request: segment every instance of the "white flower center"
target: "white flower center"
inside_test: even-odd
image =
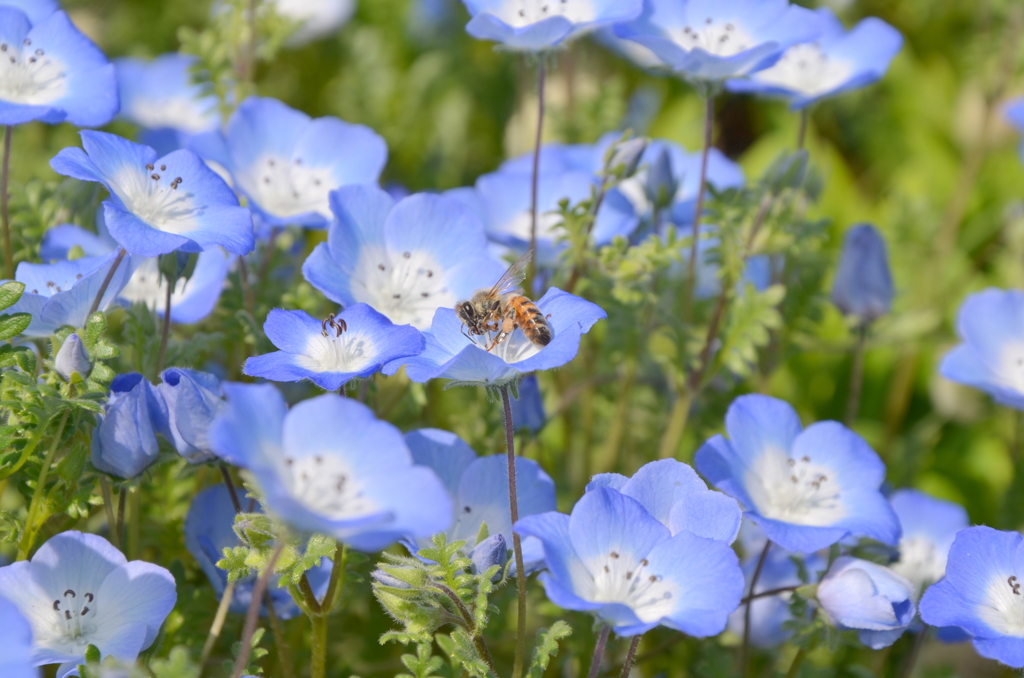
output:
[[[67,90],[67,85],[64,64],[48,56],[44,49],[32,45],[31,39],[25,38],[20,44],[0,43],[0,99],[26,105],[46,105],[63,97]]]
[[[83,647],[89,644],[88,637],[97,631],[97,602],[93,593],[89,592],[77,592],[71,589],[66,589],[61,595],[53,600],[51,604],[54,616],[54,622],[52,628],[52,639],[59,644]]]
[[[994,577],[989,583],[985,596],[985,601],[978,606],[978,617],[998,634],[1015,637],[1024,637],[1024,592],[1021,585],[1021,580],[1015,575],[1004,576],[1001,574]]]
[[[482,350],[491,349],[488,351],[510,365],[527,359],[539,353],[544,347],[534,343],[528,339],[521,329],[517,328],[503,340],[495,345],[496,333],[490,333],[478,336],[468,335],[473,344]]]
[[[1005,345],[999,355],[994,371],[997,385],[1024,393],[1024,343],[1018,342],[1013,342]]]
[[[657,567],[644,558],[638,560],[633,554],[612,551],[605,558],[598,558],[586,564],[592,578],[592,588],[588,593],[584,587],[584,598],[594,602],[621,603],[631,608],[640,620],[646,623],[658,620],[670,614],[675,606],[676,587],[657,573]]]
[[[853,73],[853,66],[849,61],[832,58],[822,52],[817,44],[807,43],[794,46],[787,50],[775,65],[754,75],[755,80],[772,84],[801,93],[806,96],[812,96],[827,92],[845,83]]]
[[[318,456],[296,458],[285,458],[285,465],[289,473],[288,477],[290,492],[310,510],[334,520],[356,518],[371,515],[379,510],[365,497],[358,481],[354,479],[348,466],[341,460],[333,456]]]
[[[138,267],[127,284],[118,295],[132,303],[142,303],[151,308],[163,308],[165,301],[167,282],[160,273],[158,259],[154,257],[145,259]],[[179,279],[172,294],[172,306],[185,298],[188,280]]]
[[[947,554],[937,549],[934,542],[921,536],[902,538],[899,545],[900,560],[890,565],[892,569],[906,578],[914,584],[919,595],[924,585],[940,580],[945,574]]]
[[[162,231],[179,235],[193,231],[196,227],[195,217],[201,215],[203,207],[195,205],[194,196],[182,182],[181,177],[176,176],[164,164],[157,165],[149,164],[144,167],[123,166],[110,182],[111,188],[128,210],[149,225]]]
[[[436,309],[440,307],[453,307],[458,300],[449,289],[446,272],[430,253],[422,250],[391,252],[379,247],[366,247],[362,251],[351,278],[351,293],[355,301],[366,303],[396,324],[409,324],[421,330],[430,328]]]
[[[378,352],[375,344],[370,337],[360,333],[346,330],[339,335],[329,326],[326,330],[326,336],[322,333],[312,335],[308,338],[304,353],[296,357],[296,363],[305,369],[316,372],[357,373],[373,365]]]
[[[301,158],[292,159],[279,156],[261,156],[240,178],[240,182],[262,209],[278,217],[285,218],[313,212],[330,219],[329,192],[337,187],[329,169],[305,166]]]
[[[842,500],[840,488],[831,468],[816,463],[806,456],[799,459],[791,459],[783,450],[769,449],[757,459],[748,473],[745,482],[749,495],[759,513],[767,518],[800,525],[815,526],[826,526],[831,525],[846,515],[846,508]]]
[[[553,16],[562,16],[574,23],[580,23],[592,21],[596,18],[597,13],[591,0],[508,0],[494,12],[494,16],[510,26],[520,28],[543,20]]]
[[[169,128],[189,133],[199,133],[208,130],[213,126],[215,119],[212,113],[212,108],[195,99],[181,96],[158,99],[139,97],[130,104],[130,110],[125,112],[127,116],[142,126],[151,129]]]
[[[716,21],[709,17],[701,21],[697,21],[682,28],[675,28],[668,32],[674,41],[686,50],[701,49],[716,56],[727,57],[733,56],[753,47],[756,43],[744,30],[732,21]]]

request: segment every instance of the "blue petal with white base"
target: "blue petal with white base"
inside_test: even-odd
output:
[[[85,181],[99,182],[109,190],[111,195],[104,203],[104,220],[111,236],[131,254],[152,257],[179,249],[188,252],[200,252],[218,245],[237,255],[248,254],[254,247],[252,216],[248,209],[239,206],[238,199],[225,182],[192,151],[177,150],[159,159],[153,149],[107,133],[84,130],[81,134],[84,151],[75,147],[63,149],[50,163],[54,171]]]
[[[57,0],[0,0],[0,7],[12,7],[18,9],[24,13],[32,25],[39,24],[55,12],[60,10],[60,6]]]
[[[614,23],[635,19],[642,12],[643,0],[560,0],[553,2],[546,0],[463,0],[472,17],[465,29],[475,38],[499,42],[509,49],[523,51],[541,51],[548,50],[589,30]]]
[[[519,535],[537,537],[543,544],[548,571],[539,575],[550,600],[563,608],[591,612],[622,636],[638,635],[660,625],[699,637],[715,636],[725,628],[728,615],[738,606],[743,590],[743,577],[735,554],[726,542],[699,537],[685,530],[675,535],[634,499],[606,486],[587,491],[568,515],[552,512],[521,518],[514,527]]]
[[[6,57],[0,61],[0,125],[14,125],[36,120],[50,124],[66,121],[79,126],[101,126],[110,121],[120,108],[114,69],[100,50],[73,25],[65,12],[56,10],[33,24],[25,13],[14,7],[0,5],[0,44]],[[44,2],[43,6],[31,13],[34,18],[44,14],[49,2]]]
[[[474,212],[457,199],[447,196],[416,194],[396,202],[382,189],[370,186],[348,186],[331,193],[331,207],[336,217],[328,232],[328,241],[317,246],[303,264],[303,276],[331,300],[346,306],[364,302],[396,324],[408,324],[421,330],[429,328],[437,308],[453,308],[458,301],[468,298],[479,289],[492,286],[506,269],[489,255],[483,226]]]
[[[39,674],[32,661],[33,645],[33,637],[32,628],[29,622],[22,612],[7,598],[0,596],[0,628],[4,629],[5,640],[0,650],[0,674],[8,678],[38,678]]]
[[[988,392],[998,403],[1018,409],[1024,409],[1024,291],[990,289],[968,296],[958,313],[957,330],[963,342],[943,357],[939,370],[945,378]]]
[[[720,492],[710,490],[689,465],[672,459],[663,459],[645,464],[630,478],[614,473],[598,474],[588,484],[586,490],[591,491],[599,487],[610,487],[640,502],[651,515],[668,527],[673,535],[685,530],[699,536],[731,544],[738,535],[742,519],[742,512],[736,500]]]
[[[790,46],[816,39],[821,31],[819,17],[810,10],[789,4],[788,0],[648,0],[643,15],[636,21],[618,24],[614,30],[619,37],[635,41],[648,48],[677,73],[691,80],[714,82],[749,74],[773,65]]]
[[[230,493],[226,485],[220,484],[201,490],[191,501],[184,525],[185,545],[206,575],[218,598],[222,597],[227,584],[228,572],[217,567],[216,563],[224,557],[224,549],[240,546],[238,537],[233,528],[236,513]],[[270,595],[276,615],[283,619],[291,619],[301,613],[286,585],[282,586],[276,577],[277,585],[270,588]],[[236,581],[230,611],[239,614],[245,614],[251,601],[252,592],[257,578],[255,574]],[[319,565],[308,571],[310,583],[318,600],[322,599],[328,587],[332,563],[325,557]],[[242,494],[239,499],[245,513],[262,512],[262,507],[258,502],[253,503]],[[261,614],[266,617],[268,613],[265,604],[261,609]]]
[[[417,354],[424,349],[424,339],[419,331],[408,325],[395,325],[384,316],[365,304],[355,304],[339,314],[333,323],[317,320],[304,311],[271,310],[264,325],[267,336],[279,351],[249,358],[243,366],[243,372],[249,376],[260,377],[273,381],[292,382],[308,379],[325,390],[335,391],[353,379],[369,377],[391,360]]]
[[[418,429],[405,434],[405,439],[416,463],[433,469],[444,484],[453,506],[452,524],[447,533],[448,541],[466,541],[465,552],[470,553],[478,544],[477,539],[485,523],[489,537],[501,534],[504,544],[512,545],[512,531],[508,495],[508,470],[506,457],[502,455],[479,457],[463,440],[453,433],[436,429]],[[525,516],[556,510],[555,484],[549,475],[533,460],[516,457],[517,492],[519,515]],[[525,568],[529,573],[543,565],[543,550],[539,541],[530,536],[521,541]],[[431,544],[430,538],[420,538],[417,543],[420,549]]]
[[[392,424],[376,419],[369,407],[331,393],[307,400],[286,411],[283,400],[273,387],[224,383],[229,403],[209,433],[214,450],[221,456],[250,470],[265,495],[265,508],[298,529],[328,534],[361,551],[378,551],[405,537],[418,538],[446,530],[452,515],[451,502],[440,480],[432,470],[415,464],[401,433]]]
[[[822,34],[817,40],[794,45],[785,51],[777,63],[770,67],[752,74],[747,79],[729,80],[726,85],[729,90],[783,98],[789,101],[793,110],[801,109],[824,98],[872,84],[883,77],[893,59],[902,47],[903,37],[895,28],[878,18],[870,17],[863,20],[848,32],[829,7],[821,7],[816,10],[822,27]]]
[[[191,135],[211,131],[219,125],[216,96],[204,92],[201,86],[193,82],[190,70],[196,63],[195,57],[179,53],[167,53],[148,61],[129,57],[116,60],[115,65],[121,101],[120,116],[150,131],[172,131],[184,139]]]
[[[577,354],[581,338],[598,321],[606,317],[606,313],[597,305],[556,288],[551,288],[536,304],[548,321],[553,337],[549,344],[542,347],[533,343],[518,328],[489,352],[485,347],[493,338],[485,336],[475,341],[464,333],[464,326],[452,308],[441,308],[436,311],[430,330],[424,333],[426,344],[424,351],[416,356],[393,361],[383,368],[383,374],[392,375],[404,366],[410,379],[421,383],[436,378],[448,379],[461,384],[503,386],[531,372],[559,367],[571,361]]]
[[[1003,109],[1004,116],[1009,123],[1019,132],[1024,133],[1024,97],[1018,97],[1008,102]],[[1020,155],[1024,159],[1024,142],[1021,143],[1020,150]]]
[[[902,535],[899,544],[899,559],[889,566],[914,584],[916,597],[920,596],[926,586],[940,580],[945,574],[948,553],[958,532],[970,525],[966,509],[955,503],[935,498],[915,489],[900,489],[890,497],[890,502],[901,523]]]
[[[87,645],[96,645],[103,657],[111,656],[123,662],[133,662],[139,654],[153,643],[164,620],[176,604],[175,579],[166,569],[143,561],[127,561],[122,553],[101,537],[69,530],[52,537],[38,549],[31,559],[0,568],[0,590],[22,613],[32,626],[33,642],[32,663],[37,666],[61,663],[57,676],[63,676],[83,662]]]
[[[19,263],[14,279],[25,284],[25,292],[16,304],[6,309],[6,313],[26,312],[32,314],[32,320],[23,335],[33,337],[46,337],[65,325],[80,329],[84,326],[96,297],[116,260],[116,255],[112,253],[106,256],[90,257],[47,264]],[[97,309],[103,311],[111,306],[132,275],[134,265],[129,261],[122,261],[114,273]]]
[[[368,127],[349,123],[333,117],[313,118],[274,99],[249,96],[229,118],[223,137],[215,142],[199,139],[192,147],[207,159],[222,163],[232,176],[236,188],[248,198],[250,205],[266,223],[272,226],[298,225],[317,228],[325,227],[331,219],[329,193],[339,187],[356,184],[376,184],[387,161],[387,146],[383,139]]]
[[[817,599],[830,622],[839,628],[859,630],[861,642],[875,650],[887,647],[897,640],[907,628],[916,614],[913,584],[891,569],[868,561],[847,556],[843,556],[836,559],[818,586]]]
[[[945,578],[927,589],[920,603],[921,618],[927,624],[938,627],[960,627],[971,635],[976,650],[983,656],[994,659],[1014,668],[1024,668],[1024,594],[1019,583],[1024,575],[1024,547],[1020,533],[999,531],[988,527],[967,527],[958,533],[949,553]]]
[[[834,421],[819,422],[803,429],[795,410],[783,401],[759,394],[738,397],[730,406],[725,419],[729,439],[717,434],[698,450],[695,460],[697,469],[714,485],[739,501],[752,519],[762,528],[770,540],[791,551],[809,553],[833,544],[847,536],[867,536],[895,547],[901,534],[898,519],[879,489],[885,477],[885,467],[877,455],[859,435]]]

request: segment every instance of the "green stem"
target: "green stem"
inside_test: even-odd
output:
[[[171,319],[171,307],[173,287],[167,280],[167,290],[165,300],[165,305],[162,323],[161,339],[158,356],[156,371],[158,375],[162,371],[165,359],[168,344]]]
[[[41,440],[43,431],[38,427],[23,449],[21,455],[16,463],[10,468],[0,472],[0,480],[5,480],[10,477],[19,470],[29,459]]]
[[[203,647],[199,661],[200,671],[203,670],[210,657],[218,639],[226,619],[233,597],[236,582],[229,580],[222,594],[221,599],[208,635]]]
[[[809,117],[808,108],[801,109],[797,144],[797,149],[802,150],[805,148],[806,134],[808,126],[808,119]]]
[[[742,672],[743,676],[749,676],[751,667],[750,664],[750,636],[752,601],[755,589],[767,558],[772,542],[767,539],[765,545],[761,553],[751,580],[749,591],[744,610],[744,624],[742,646],[741,652]]]
[[[124,526],[124,518],[126,505],[127,493],[126,489],[123,485],[119,488],[118,495],[118,509],[116,519],[116,531],[118,535],[118,541],[123,544],[125,543]]]
[[[2,223],[4,258],[4,277],[12,281],[15,277],[15,270],[13,256],[13,248],[10,230],[9,207],[9,168],[13,126],[5,125],[4,139],[2,177],[0,181],[0,213],[2,213]]]
[[[328,619],[326,615],[316,615],[310,617],[312,629],[311,644],[311,650],[312,654],[311,663],[311,678],[325,678],[326,674],[327,640],[327,621]]]
[[[259,616],[259,610],[277,561],[286,546],[282,543],[276,549],[269,560],[264,570],[260,575],[254,586],[250,603],[241,639],[241,647],[232,672],[232,678],[241,678],[248,662],[251,651],[252,639]]]
[[[608,638],[611,630],[607,624],[603,625],[596,644],[587,678],[596,678],[599,672],[600,664],[603,657]]]
[[[345,583],[347,552],[347,547],[339,541],[336,546],[330,578],[324,601],[322,608],[325,614],[331,613],[340,599]]]
[[[536,245],[539,216],[538,211],[539,172],[541,146],[542,142],[543,124],[545,113],[545,89],[546,71],[543,54],[539,57],[538,68],[538,110],[532,170],[531,189],[531,223],[529,245],[529,250],[531,255],[527,280],[527,294],[531,293],[536,273]]]
[[[525,650],[526,622],[526,584],[525,571],[520,536],[513,530],[513,543],[516,568],[516,577],[518,604],[516,645],[512,677],[518,678],[522,675]],[[518,497],[517,492],[514,429],[508,386],[501,390],[504,411],[509,487],[510,516],[513,529],[518,519]]]
[[[280,666],[284,678],[293,678],[290,650],[268,589],[264,596],[264,600],[268,615]]]
[[[119,266],[127,253],[124,247],[121,247],[115,260],[108,271],[92,304],[87,317],[98,311],[104,296]]]
[[[903,665],[899,674],[900,678],[911,678],[914,672],[915,666],[920,655],[921,651],[927,641],[931,628],[925,627],[919,630],[915,639],[909,655]]]
[[[619,678],[628,678],[632,667],[638,646],[643,634],[637,634],[631,641],[625,662]]]
[[[120,535],[117,529],[113,504],[113,497],[111,487],[109,481],[106,476],[101,475],[99,479],[103,498],[105,512],[108,525],[108,529],[113,543],[118,550],[123,550],[121,544]]]
[[[659,449],[659,458],[673,458],[678,450],[681,439],[686,427],[694,395],[692,391],[688,389],[678,395],[674,403],[670,414],[668,423],[663,433]]]
[[[857,339],[854,351],[846,413],[845,422],[846,427],[851,427],[856,419],[859,410],[863,380],[864,359],[868,325],[862,322],[857,329]]]
[[[35,525],[50,468],[60,443],[62,435],[70,413],[70,409],[65,409],[51,445],[43,461],[27,514],[24,533],[19,548],[17,559],[19,561],[27,559],[35,539],[37,529]]]
[[[796,678],[799,672],[799,670],[806,656],[807,652],[806,647],[801,647],[795,656],[786,674],[785,678]]]
[[[141,486],[130,491],[131,501],[131,508],[129,516],[128,535],[128,556],[129,560],[139,559],[140,549],[141,523]]]
[[[705,108],[704,144],[696,204],[692,227],[692,239],[687,272],[684,314],[684,320],[689,321],[691,317],[696,276],[699,235],[699,230],[702,216],[707,180],[707,173],[710,151],[713,139],[714,113],[714,96],[709,92],[706,97]]]

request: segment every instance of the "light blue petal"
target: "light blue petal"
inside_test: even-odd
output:
[[[410,431],[404,437],[416,464],[429,467],[436,473],[451,497],[457,496],[460,481],[465,471],[478,457],[471,447],[457,435],[448,431],[427,428]]]
[[[974,647],[981,656],[996,660],[1012,668],[1019,669],[1024,667],[1024,638],[1010,637],[1001,637],[999,638],[977,638],[973,640]]]
[[[738,535],[742,520],[742,512],[736,500],[722,493],[701,489],[682,496],[671,508],[667,523],[674,535],[682,531],[688,531],[698,536],[731,544]]]
[[[653,517],[668,526],[670,513],[675,503],[690,493],[707,490],[706,486],[698,477],[695,471],[688,465],[673,459],[664,459],[644,464],[622,488],[616,488],[625,495],[637,500]]]
[[[648,513],[639,502],[616,491],[606,488],[597,488],[587,493],[578,501],[571,514],[569,531],[574,549],[579,558],[585,562],[608,560],[610,552],[635,554],[638,559],[646,556],[654,546],[666,540],[671,536],[668,529]]]
[[[211,425],[209,436],[211,447],[218,456],[231,464],[244,468],[270,465],[282,457],[283,427],[287,406],[279,391],[268,383],[260,385],[224,383],[223,387],[228,403],[227,407]]]

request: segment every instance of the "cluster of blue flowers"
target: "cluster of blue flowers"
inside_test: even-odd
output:
[[[322,534],[358,551],[375,552],[403,543],[414,556],[439,533],[460,546],[475,572],[537,574],[551,603],[587,613],[620,636],[637,636],[661,625],[698,638],[731,631],[764,648],[782,643],[792,634],[793,595],[811,602],[808,613],[878,649],[929,624],[1012,667],[1024,667],[1024,549],[1020,534],[970,526],[963,508],[910,489],[884,492],[885,465],[864,439],[840,422],[803,423],[789,403],[763,395],[742,395],[729,406],[723,430],[698,448],[693,467],[671,458],[645,464],[631,476],[597,474],[568,514],[557,512],[555,483],[536,460],[478,455],[454,433],[433,428],[403,432],[345,393],[346,384],[378,374],[506,389],[520,387],[517,419],[532,429],[544,425],[543,400],[531,373],[563,367],[576,357],[583,336],[607,315],[597,304],[552,286],[535,303],[550,328],[550,341],[538,344],[518,326],[483,338],[468,332],[456,305],[499,281],[508,259],[534,248],[539,293],[567,247],[559,203],[577,203],[604,189],[605,169],[618,151],[616,134],[587,145],[547,144],[532,157],[512,158],[468,188],[398,198],[377,186],[389,156],[384,139],[370,128],[331,117],[313,118],[274,99],[249,96],[222,120],[215,101],[190,81],[191,58],[181,55],[110,63],[54,4],[0,2],[0,125],[46,122],[101,127],[118,114],[139,126],[144,145],[103,131],[82,130],[80,147],[65,148],[50,161],[55,172],[105,188],[97,234],[67,223],[48,230],[39,263],[20,263],[16,276],[26,292],[6,313],[29,313],[25,337],[48,337],[67,327],[82,331],[93,312],[141,302],[179,324],[197,323],[213,311],[230,269],[286,226],[325,231],[300,268],[306,282],[340,308],[323,319],[296,309],[275,308],[264,318],[263,333],[278,350],[246,359],[242,372],[262,382],[242,384],[189,368],[170,367],[155,385],[138,372],[114,377],[91,438],[91,465],[112,478],[136,479],[158,460],[162,440],[190,464],[217,463],[242,469],[257,499],[239,498],[228,485],[205,488],[192,499],[182,538],[217,593],[236,613],[251,608],[257,577],[231,582],[217,563],[238,542],[235,514],[266,512],[302,536]],[[879,19],[867,19],[848,32],[829,9],[810,11],[780,0],[467,0],[470,34],[519,51],[544,52],[597,28],[648,49],[661,66],[694,83],[787,99],[794,109],[880,79],[902,44],[901,35]],[[174,576],[159,565],[129,560],[103,537],[66,530],[45,542],[31,558],[0,568],[0,671],[5,676],[35,676],[31,667],[58,663],[61,678],[81,664],[89,646],[127,663],[151,646],[177,600]],[[636,148],[628,174],[602,197],[591,235],[596,244],[665,237],[666,228],[693,225],[705,182],[720,191],[745,185],[743,171],[719,152],[691,153],[674,142],[655,140]],[[958,323],[963,342],[942,360],[942,376],[987,391],[1001,404],[1024,410],[1024,291],[987,290],[967,298]],[[835,307],[865,327],[890,312],[895,293],[884,240],[872,225],[849,228],[832,288]],[[77,332],[63,339],[53,365],[67,382],[87,378],[93,363]],[[322,16],[303,16],[298,42],[349,17],[352,4],[338,1]],[[189,278],[168,282],[158,258],[174,253],[198,256]],[[305,380],[328,392],[290,406],[275,383]],[[275,614],[286,619],[300,613],[286,583],[268,594]],[[335,563],[325,557],[309,573],[313,596],[323,601]],[[713,269],[695,287],[698,297],[715,294]],[[868,560],[859,545],[884,546],[884,556]],[[521,539],[521,563],[511,563],[510,545]],[[715,226],[705,226],[702,249],[715,241]],[[1006,112],[1024,127],[1022,104]],[[514,498],[508,492],[509,472],[518,483]]]

